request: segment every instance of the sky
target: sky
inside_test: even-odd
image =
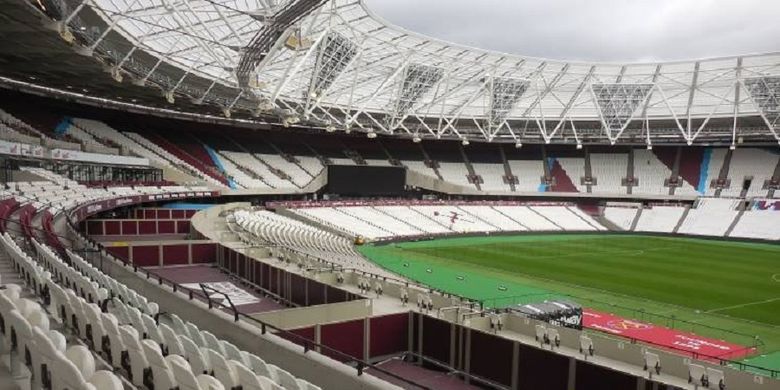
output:
[[[368,7],[386,20],[410,30],[459,44],[521,55],[554,59],[617,62],[646,62],[683,60],[768,52],[780,52],[780,0],[364,0]]]

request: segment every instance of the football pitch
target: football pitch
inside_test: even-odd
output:
[[[780,245],[658,236],[587,234],[559,234],[550,235],[486,236],[364,246],[359,248],[364,255],[382,267],[433,288],[481,301],[487,307],[502,307],[551,299],[570,299],[586,307],[745,345],[758,345],[762,355],[780,351]]]

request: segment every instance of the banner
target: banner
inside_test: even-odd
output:
[[[93,153],[62,149],[52,149],[50,153],[52,159],[73,161],[90,162],[105,164],[127,165],[142,166],[149,166],[149,161],[145,158],[132,157],[126,156],[112,155]]]
[[[44,148],[39,145],[32,145],[20,143],[4,141],[0,140],[0,154],[4,154],[24,156],[35,157],[41,158],[44,157]]]

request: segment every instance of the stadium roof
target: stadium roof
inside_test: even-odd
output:
[[[75,42],[78,49],[110,66],[116,79],[128,76],[138,84],[159,86],[170,102],[179,97],[218,106],[227,114],[256,111],[277,116],[288,126],[300,122],[332,130],[349,129],[419,137],[551,142],[567,141],[586,142],[734,142],[740,137],[779,141],[780,53],[661,63],[588,63],[532,58],[477,49],[434,39],[391,25],[372,13],[360,0],[41,0],[39,8],[58,22],[62,37]]]

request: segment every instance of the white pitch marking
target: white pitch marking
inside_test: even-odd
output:
[[[774,298],[766,300],[753,302],[742,304],[729,306],[710,310],[703,312],[706,313],[711,313],[726,310],[761,304],[768,303],[769,303],[780,300],[780,297],[776,297],[778,298]]]

